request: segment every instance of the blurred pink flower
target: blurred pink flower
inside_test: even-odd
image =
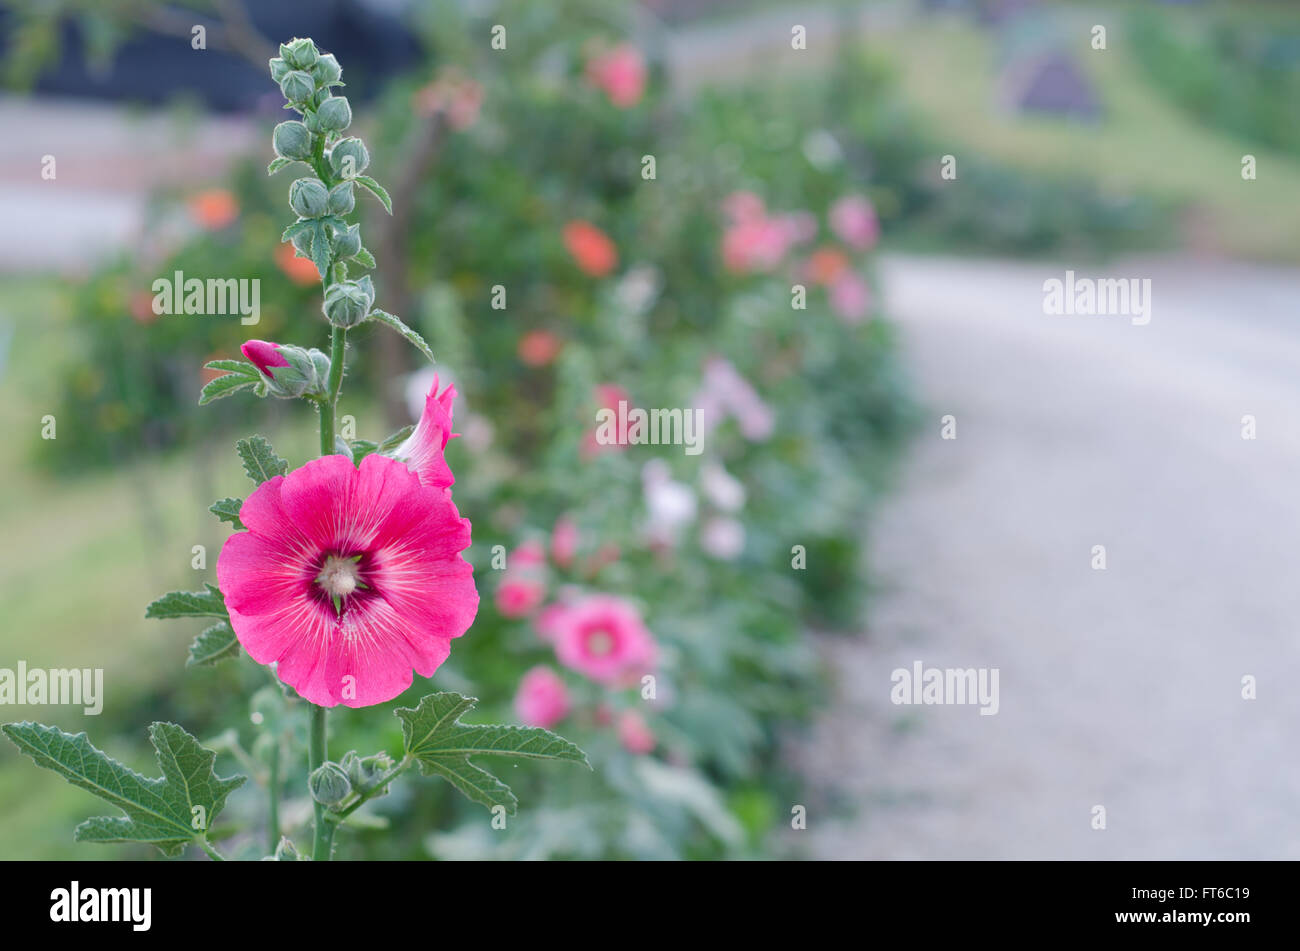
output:
[[[630,108],[640,101],[644,93],[647,76],[646,64],[640,51],[631,44],[623,43],[593,57],[587,62],[586,73],[588,82],[605,92],[611,103],[620,108]]]
[[[634,711],[624,711],[619,716],[617,730],[621,745],[629,752],[639,755],[651,754],[656,745],[656,738],[641,715]]]
[[[551,555],[556,564],[562,568],[567,568],[572,562],[576,554],[579,541],[579,535],[576,523],[572,518],[566,515],[557,519],[551,535]]]
[[[867,250],[875,244],[879,237],[879,222],[874,208],[868,199],[859,195],[849,195],[840,199],[832,205],[828,215],[830,227],[842,240],[857,250]]]
[[[616,417],[616,438],[614,442],[602,443],[596,439],[596,424],[586,432],[581,450],[584,456],[589,457],[603,451],[610,450],[620,451],[625,449],[627,444],[627,423],[625,418]],[[595,387],[595,400],[597,408],[613,410],[617,413],[620,401],[630,404],[630,396],[627,390],[618,384],[602,383]]]
[[[701,387],[692,402],[701,412],[702,430],[706,436],[730,414],[736,418],[742,435],[751,441],[761,441],[769,437],[774,429],[775,421],[772,411],[761,399],[753,388],[739,373],[731,362],[721,357],[710,357],[705,364]]]
[[[545,551],[541,542],[536,539],[529,539],[518,546],[508,559],[508,564],[510,569],[541,566],[545,561]]]
[[[569,693],[563,681],[555,671],[545,666],[537,666],[528,671],[521,680],[514,701],[514,708],[521,722],[529,726],[549,729],[565,718],[571,708]]]
[[[561,663],[600,683],[617,684],[653,668],[657,651],[653,637],[645,627],[637,610],[627,601],[608,595],[593,595],[574,604],[554,618],[554,644],[557,657]]]
[[[732,225],[724,232],[722,243],[722,255],[724,266],[733,273],[766,273],[775,269],[782,261],[791,245],[790,229],[778,219],[763,217],[744,219]]]
[[[870,289],[866,283],[856,272],[848,271],[834,282],[830,289],[830,304],[835,313],[841,317],[846,324],[859,324],[867,315],[871,301]]]
[[[514,618],[526,616],[539,606],[544,599],[546,590],[543,582],[537,578],[513,577],[503,577],[497,588],[495,600],[498,611],[503,617]]]

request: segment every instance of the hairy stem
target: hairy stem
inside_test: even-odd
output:
[[[327,760],[326,708],[312,704],[309,749],[309,771],[313,772]],[[313,861],[329,861],[331,857],[334,824],[326,820],[325,806],[313,799],[314,817],[314,838],[312,855]]]

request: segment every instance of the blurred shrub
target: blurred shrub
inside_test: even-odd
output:
[[[1266,146],[1300,156],[1300,127],[1296,121],[1296,103],[1300,96],[1300,22],[1291,14],[1285,20],[1264,15],[1266,10],[1242,17],[1240,9],[1212,8],[1177,19],[1166,13],[1143,9],[1131,13],[1131,36],[1145,74],[1153,86],[1206,125]]]

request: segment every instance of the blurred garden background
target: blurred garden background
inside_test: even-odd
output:
[[[784,4],[776,0],[211,1],[0,0],[0,196],[0,413],[5,421],[0,666],[105,668],[105,712],[92,719],[69,707],[2,711],[90,733],[98,746],[151,775],[142,722],[173,719],[220,748],[225,772],[246,767],[249,715],[302,732],[305,720],[248,658],[186,670],[187,634],[142,617],[160,592],[212,582],[225,529],[205,509],[243,484],[234,438],[263,431],[295,466],[313,455],[315,425],[301,406],[237,398],[198,408],[205,361],[234,356],[247,338],[324,342],[316,269],[280,242],[289,176],[266,177],[270,128],[283,117],[264,63],[289,36],[310,36],[341,60],[377,177],[395,195],[396,217],[371,203],[363,229],[379,263],[380,304],[420,329],[460,394],[450,458],[460,511],[472,520],[480,615],[433,683],[482,699],[476,716],[517,723],[520,681],[541,666],[561,678],[570,703],[557,729],[589,751],[594,772],[520,768],[508,777],[524,806],[505,832],[434,779],[408,785],[364,810],[339,842],[340,858],[1296,857],[1300,837],[1279,835],[1300,795],[1292,698],[1240,703],[1240,676],[1300,677],[1293,625],[1300,605],[1285,569],[1299,545],[1296,294],[1300,289],[1300,9],[1291,3],[918,0]],[[656,698],[599,687],[559,664],[545,639],[546,606],[608,593],[636,607],[660,647]],[[0,859],[147,857],[72,842],[71,827],[98,805],[0,744]],[[396,336],[365,330],[341,410],[368,439],[414,421],[430,378]],[[888,671],[916,660],[1003,669],[1001,714],[892,707]],[[1043,316],[1042,282],[1067,270],[1154,280],[1153,323]],[[600,447],[590,437],[596,410],[623,398],[636,407],[717,407],[702,455],[667,446]],[[153,313],[151,284],[174,274],[260,279],[260,321]],[[332,749],[396,747],[398,723],[341,708],[332,721]],[[231,852],[261,855],[252,782],[224,815]],[[309,819],[302,763],[290,764],[286,825]],[[1087,811],[1103,801],[1130,818],[1113,835],[1092,835]],[[1099,542],[1125,553],[1101,576],[1087,562]],[[1263,419],[1258,446],[1240,439],[1243,414]],[[528,571],[492,568],[497,544]],[[957,417],[959,438],[940,440],[943,415]]]

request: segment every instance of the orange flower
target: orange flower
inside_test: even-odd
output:
[[[806,269],[810,281],[816,284],[829,285],[833,284],[848,268],[848,260],[838,248],[824,247],[816,250],[807,258]]]
[[[318,270],[313,262],[306,258],[296,256],[292,243],[282,243],[275,252],[275,263],[289,278],[294,284],[307,285],[318,283],[320,279]]]
[[[602,277],[607,275],[617,267],[618,261],[617,249],[609,237],[597,227],[585,221],[576,220],[568,223],[564,228],[563,239],[567,249],[581,270],[593,277]]]
[[[520,360],[527,365],[535,367],[545,366],[553,361],[561,349],[562,342],[556,335],[544,330],[535,330],[527,333],[520,339],[517,350]]]
[[[198,193],[189,200],[189,212],[199,225],[208,230],[218,230],[231,224],[239,214],[238,204],[233,194],[226,189],[211,189]]]

